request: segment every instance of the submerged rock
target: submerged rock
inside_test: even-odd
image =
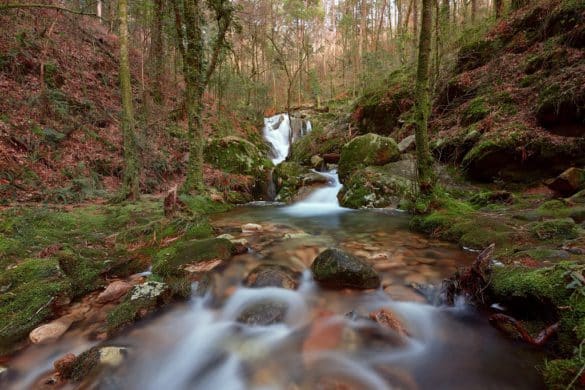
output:
[[[394,314],[394,313],[386,309],[380,309],[380,310],[369,313],[369,318],[386,328],[393,330],[401,336],[408,336],[409,334],[406,328],[398,318]]]
[[[244,233],[263,232],[263,228],[261,225],[253,223],[248,223],[241,226],[241,231]]]
[[[381,166],[393,161],[397,161],[400,157],[400,152],[396,143],[392,138],[380,136],[376,134],[371,133],[362,136],[356,137],[345,145],[342,149],[339,162],[339,177],[342,182],[349,178],[352,173],[361,168],[369,166]]]
[[[253,269],[253,270],[249,273],[244,281],[244,285],[248,287],[276,287],[288,289],[295,289],[298,287],[300,274],[285,266],[274,264],[263,264]]]
[[[269,325],[282,322],[285,320],[288,307],[285,303],[276,301],[268,300],[254,304],[244,309],[237,319],[238,322],[250,325]]]
[[[315,280],[325,287],[336,288],[347,288],[364,289],[377,288],[380,284],[380,278],[372,266],[350,254],[338,249],[330,248],[319,254],[312,264],[311,267]]]

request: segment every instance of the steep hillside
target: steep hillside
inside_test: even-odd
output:
[[[118,118],[120,107],[118,87],[117,36],[92,18],[60,13],[53,10],[28,9],[7,11],[0,14],[0,112],[0,199],[4,202],[15,200],[60,202],[74,202],[103,195],[117,188],[123,167],[121,137]],[[135,105],[143,168],[141,183],[142,191],[149,193],[166,189],[181,177],[187,157],[185,121],[181,112],[182,86],[169,80],[165,88],[167,98],[163,106],[149,105],[145,111],[148,96],[142,89],[148,85],[148,76],[141,73],[141,53],[133,52],[131,56]],[[261,143],[259,128],[252,123],[225,113],[219,115],[213,101],[209,99],[205,122],[207,134],[216,136],[239,135]],[[216,187],[238,187],[250,180],[206,166],[207,183]]]
[[[462,38],[469,42],[460,49],[447,77],[439,81],[430,126],[434,154],[439,160],[460,165],[470,178],[488,182],[497,179],[515,182],[534,182],[557,174],[570,166],[585,164],[585,25],[585,4],[572,0],[535,2],[495,24],[487,35],[474,35],[472,30]],[[412,93],[413,75],[404,71],[392,73],[388,81],[389,89],[369,92],[357,101],[352,117],[353,125],[361,132],[375,132],[400,139],[412,131],[409,121],[413,100]]]

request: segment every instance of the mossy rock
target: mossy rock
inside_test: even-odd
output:
[[[316,257],[311,266],[314,278],[320,284],[329,288],[343,288],[366,289],[377,288],[380,284],[380,277],[371,265],[350,254],[338,249],[331,248],[322,252]]]
[[[276,186],[276,194],[277,192],[276,201],[289,202],[294,200],[300,188],[305,185],[312,184],[305,181],[304,178],[308,176],[313,175],[309,169],[295,162],[283,162],[275,168],[273,175],[273,179]]]
[[[285,319],[288,309],[286,303],[277,301],[266,300],[251,305],[245,308],[238,317],[236,321],[249,325],[258,325],[265,326],[283,322]]]
[[[409,160],[402,160],[379,167],[369,167],[357,170],[351,175],[338,195],[339,202],[343,207],[356,208],[372,208],[397,207],[405,201],[414,199],[414,190],[415,186],[414,182],[415,168],[413,162]]]
[[[58,306],[57,302],[62,298],[69,298],[72,293],[71,284],[60,268],[57,260],[53,258],[27,259],[16,266],[0,273],[0,287],[3,291],[0,295],[0,354],[8,353],[14,348],[15,344],[27,337],[32,330],[41,324],[53,318],[55,314],[54,309]]]
[[[541,222],[535,222],[529,225],[529,231],[534,237],[540,240],[552,240],[554,239],[563,240],[576,239],[582,232],[578,225],[576,225],[574,220],[570,218],[563,218],[561,219],[548,220]]]
[[[122,302],[109,313],[107,317],[107,328],[109,333],[116,332],[139,319],[167,304],[171,301],[172,292],[170,287],[167,284],[154,281],[150,281],[133,287]]]
[[[181,241],[169,247],[163,249],[156,254],[153,263],[152,273],[163,277],[172,276],[181,276],[183,273],[181,267],[191,263],[214,259],[228,260],[235,252],[235,247],[230,241],[224,238],[209,238],[200,240]]]
[[[338,173],[341,181],[345,182],[355,170],[369,166],[380,166],[400,159],[400,152],[396,143],[392,138],[380,136],[376,134],[372,133],[357,137],[343,146],[340,157]]]
[[[320,127],[314,125],[313,130],[306,135],[295,140],[291,146],[289,160],[306,166],[311,166],[311,158],[316,155],[321,157],[325,154],[340,153],[343,146],[346,142],[347,137],[345,133],[334,131],[326,132]]]
[[[255,145],[244,139],[232,136],[221,138],[217,138],[209,140],[204,151],[205,161],[226,172],[238,174],[257,176],[269,165],[267,161]]]
[[[276,287],[290,289],[297,289],[301,275],[301,274],[285,266],[276,264],[261,264],[253,269],[246,277],[243,284],[248,287],[258,288],[267,287]]]
[[[63,271],[70,279],[73,290],[74,297],[80,297],[103,286],[104,281],[101,275],[105,268],[105,264],[100,255],[96,253],[94,258],[88,258],[75,253],[70,249],[65,249],[56,254],[60,267]]]

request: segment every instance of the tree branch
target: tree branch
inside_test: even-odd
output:
[[[217,65],[221,50],[225,42],[225,37],[228,30],[233,19],[233,9],[229,3],[224,0],[220,0],[220,4],[215,8],[217,23],[218,21],[218,32],[212,48],[212,56],[207,69],[204,83],[207,84]]]

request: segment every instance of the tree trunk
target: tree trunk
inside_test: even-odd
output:
[[[429,67],[431,47],[432,14],[433,0],[422,0],[422,12],[417,71],[415,106],[415,111],[416,127],[415,132],[417,156],[417,169],[419,186],[421,194],[428,194],[432,192],[434,183],[434,177],[432,167],[432,161],[429,149],[428,132],[428,120],[431,106],[429,88]]]
[[[154,11],[151,35],[150,57],[151,75],[152,81],[150,90],[154,103],[161,104],[163,100],[162,89],[162,80],[164,63],[163,58],[163,0],[154,0]]]
[[[135,126],[133,114],[131,78],[128,50],[128,27],[127,0],[119,0],[119,30],[120,54],[119,67],[120,87],[122,106],[122,116],[121,121],[123,134],[125,167],[123,177],[122,194],[122,198],[136,200],[139,196],[139,175],[137,143],[134,126]]]
[[[477,1],[479,0],[471,0],[471,21],[473,24],[476,20],[477,16]]]
[[[496,19],[502,18],[501,17],[503,13],[503,4],[504,6],[503,0],[494,0],[495,15]]]
[[[183,185],[183,192],[196,193],[204,192],[203,163],[204,134],[202,120],[203,104],[202,100],[205,89],[205,81],[204,44],[202,28],[202,16],[199,0],[185,0],[184,4],[185,32],[186,45],[185,56],[186,104],[188,120],[189,159],[186,179]]]

